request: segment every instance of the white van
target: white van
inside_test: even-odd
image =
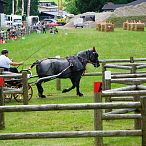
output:
[[[22,26],[22,16],[20,15],[6,15],[6,26],[8,27],[12,26],[16,26],[17,27]]]
[[[32,26],[36,25],[39,21],[39,17],[37,16],[28,16],[26,19],[28,26]]]
[[[83,23],[83,18],[76,18],[74,21],[74,26],[75,28],[79,27],[83,28],[84,24]]]

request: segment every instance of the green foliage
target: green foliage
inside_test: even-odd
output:
[[[71,13],[76,14],[92,11],[96,12],[100,11],[104,4],[105,0],[71,0],[71,1],[69,0],[65,0],[65,6],[66,10],[70,12]]]
[[[112,0],[113,3],[118,4],[126,4],[134,1],[136,0]]]
[[[9,51],[9,57],[16,61],[25,61],[24,66],[20,66],[18,69],[20,70],[26,68],[36,60],[49,57],[53,57],[59,55],[62,57],[64,57],[76,54],[79,51],[87,49],[95,46],[99,54],[99,60],[110,59],[127,59],[132,56],[135,58],[145,58],[146,37],[146,31],[142,32],[125,31],[116,28],[114,32],[99,32],[94,29],[71,29],[67,30],[63,29],[59,29],[59,33],[56,35],[51,35],[50,33],[42,34],[38,34],[34,33],[25,37],[25,39],[19,39],[15,41],[8,41],[8,43],[0,45],[0,50],[6,47]],[[52,111],[34,112],[6,113],[5,118],[6,129],[0,131],[2,133],[9,133],[32,132],[65,131],[71,131],[94,130],[94,124],[93,119],[94,115],[93,110],[82,110],[80,111]],[[37,91],[36,86],[32,85],[34,93],[33,97],[29,103],[30,105],[35,104],[49,104],[82,103],[93,103],[93,85],[94,81],[101,81],[101,77],[82,77],[80,87],[82,92],[84,93],[84,97],[80,97],[76,96],[75,90],[65,94],[61,93],[61,91],[57,91],[55,86],[56,82],[55,80],[43,84],[45,95],[47,95],[47,99],[39,99],[37,96]],[[12,140],[0,141],[0,146],[94,146],[94,138],[73,138],[71,139],[38,139],[34,140],[30,139],[24,140]],[[127,137],[104,138],[104,144],[107,146],[141,146],[141,137],[129,137],[125,136]],[[104,130],[129,129],[133,129],[134,125],[133,120],[116,120],[111,121],[104,121]],[[86,72],[101,72],[101,67],[95,69],[90,63],[87,67]],[[67,78],[66,80],[61,80],[62,89],[69,87],[71,84]],[[13,99],[10,103],[6,103],[6,105],[17,105],[22,103],[18,103]],[[32,69],[33,75],[36,75],[35,68]],[[36,53],[33,53],[38,50],[40,50]],[[115,85],[114,88],[118,86]],[[30,56],[30,58],[26,60]]]
[[[70,12],[70,13],[77,14],[87,12],[98,12],[102,11],[102,7],[108,2],[110,1],[108,0],[65,0],[65,4],[66,10]],[[126,4],[135,0],[113,0],[112,2],[115,4]]]
[[[81,13],[93,11],[96,12],[100,10],[101,6],[101,1],[99,0],[89,0],[91,1],[87,0],[79,0],[76,2],[76,6],[77,8],[80,12]]]
[[[126,22],[126,20],[132,21],[131,20],[139,21],[140,20],[142,22],[146,23],[146,16],[130,16],[128,17],[113,17],[108,19],[107,21],[115,22],[114,23],[115,27],[123,27],[123,22]]]
[[[38,13],[38,0],[31,0],[30,3],[31,1],[30,5],[31,9],[30,7],[30,15],[38,15],[39,11]],[[6,5],[4,10],[5,14],[11,14],[12,12],[12,0],[7,0],[7,3],[9,4]],[[18,0],[18,10],[16,10],[17,1],[15,0],[15,4],[14,2],[15,6],[15,14],[17,14],[21,15],[22,7],[22,1],[20,0]],[[27,2],[29,1],[25,0],[24,1],[24,9],[26,15],[27,13]]]
[[[77,15],[75,14],[79,14],[79,12],[76,6],[76,4],[77,0],[66,0],[65,4],[64,2],[65,10],[71,13]]]
[[[8,15],[12,14],[12,0],[7,0],[6,3],[7,1],[7,5],[4,5],[4,13]],[[15,5],[16,4],[16,0],[14,0]],[[15,8],[13,9],[16,9],[16,5],[14,6]]]

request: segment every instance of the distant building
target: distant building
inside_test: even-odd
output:
[[[51,19],[49,18],[53,18],[58,15],[58,7],[56,3],[54,2],[49,2],[43,1],[45,2],[40,1],[42,2],[39,2],[39,6],[38,7],[40,20],[42,20],[46,18]],[[63,15],[66,15],[67,13],[68,12],[62,11]]]
[[[0,13],[4,13],[4,4],[8,4],[2,0],[0,0]]]
[[[146,0],[136,0],[132,2],[127,4],[115,4],[111,2],[106,3],[103,7],[102,10],[105,11],[113,11],[117,8],[127,6],[133,5],[134,6],[140,4],[144,2],[146,2]]]
[[[39,2],[39,6],[46,6],[46,7],[54,5],[55,6],[56,4],[56,6],[58,5],[54,2],[49,2],[43,1],[45,2],[41,1]]]

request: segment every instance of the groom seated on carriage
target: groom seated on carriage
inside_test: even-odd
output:
[[[10,59],[8,57],[8,50],[7,49],[3,49],[1,52],[0,59],[0,68],[3,68],[5,72],[6,71],[13,72],[14,73],[18,73],[18,71],[16,67],[11,67],[11,65],[14,66],[22,65],[24,63],[22,62],[14,62]]]

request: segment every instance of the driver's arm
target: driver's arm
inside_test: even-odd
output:
[[[11,62],[10,65],[15,66],[22,65],[24,63],[22,62]]]

